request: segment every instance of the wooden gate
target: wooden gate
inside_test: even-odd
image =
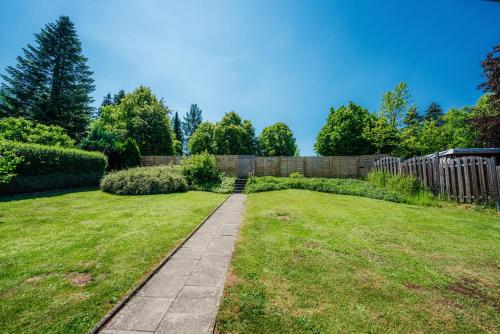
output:
[[[238,172],[238,177],[241,178],[247,178],[248,176],[253,174],[255,170],[255,156],[253,155],[239,155],[237,160]]]

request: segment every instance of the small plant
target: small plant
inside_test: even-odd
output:
[[[204,188],[210,185],[219,184],[221,180],[221,174],[217,168],[215,156],[209,154],[205,152],[200,154],[190,156],[182,161],[182,173],[190,186],[199,187]]]
[[[426,190],[424,186],[419,179],[413,176],[393,175],[386,172],[379,171],[375,171],[368,174],[368,181],[377,186],[386,188],[389,190],[397,192],[408,196],[417,194],[422,191]]]
[[[419,179],[414,176],[394,175],[381,171],[373,171],[368,174],[367,181],[379,188],[385,189],[391,192],[398,194],[407,200],[404,201],[412,204],[425,205],[436,205],[436,198],[423,184]]]
[[[167,166],[159,166],[155,167],[142,167],[119,171],[107,175],[101,180],[100,187],[102,191],[119,195],[136,195],[163,194],[179,192],[184,192],[188,190],[188,185],[179,168]]]
[[[289,177],[292,178],[302,178],[305,176],[302,173],[298,172],[294,172],[290,174]]]
[[[219,193],[228,194],[233,192],[235,184],[235,178],[224,176],[223,175],[221,183],[218,185],[209,190],[215,193]]]

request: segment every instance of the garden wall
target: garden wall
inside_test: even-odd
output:
[[[314,157],[270,157],[250,156],[228,155],[216,155],[217,165],[219,169],[226,174],[234,177],[243,176],[242,173],[247,175],[248,166],[250,163],[250,174],[258,176],[277,176],[286,177],[297,171],[307,177],[328,177],[351,178],[365,177],[373,165],[373,161],[388,155],[380,154],[378,155],[344,156]],[[141,156],[141,166],[168,165],[175,165],[180,164],[182,156]]]

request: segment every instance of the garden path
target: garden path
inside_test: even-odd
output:
[[[111,318],[100,332],[104,334],[151,333],[187,333],[192,334],[213,332],[216,317],[237,236],[242,219],[242,215],[246,194],[232,194],[183,245],[174,254],[122,308]]]

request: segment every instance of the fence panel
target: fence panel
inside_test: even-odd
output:
[[[384,171],[392,174],[413,175],[422,181],[423,184],[436,193],[459,202],[494,203],[500,208],[500,194],[499,190],[500,178],[500,166],[496,166],[496,158],[492,157],[486,157],[470,156],[453,158],[441,157],[437,154],[431,156],[415,157],[402,161],[398,158],[392,157],[383,157],[374,162],[373,168],[380,171]]]
[[[253,157],[254,168],[254,175],[259,176],[279,176],[286,177],[295,172],[300,173],[307,177],[341,177],[345,178],[350,177],[356,178],[366,176],[376,160],[383,158],[387,155],[376,155],[350,156],[314,157]],[[239,168],[238,164],[239,160],[238,155],[216,155],[218,169],[230,176],[237,176]],[[182,156],[141,156],[141,166],[168,165],[176,165],[181,163]]]

